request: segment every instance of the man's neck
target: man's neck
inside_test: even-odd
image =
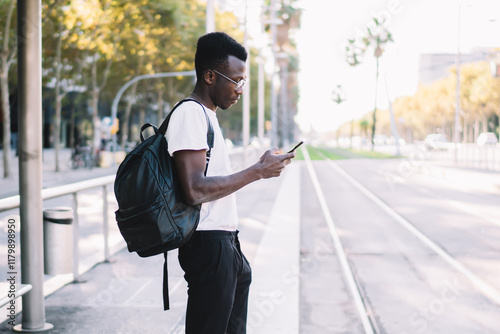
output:
[[[217,108],[213,103],[208,95],[209,94],[204,94],[200,92],[201,91],[194,89],[190,96],[194,99],[201,103],[208,108],[213,111],[216,112]],[[210,102],[212,103],[207,103]]]

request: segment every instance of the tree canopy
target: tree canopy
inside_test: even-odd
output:
[[[449,71],[449,75],[428,85],[420,85],[414,95],[397,98],[393,103],[393,107],[398,126],[398,132],[403,134],[407,141],[422,140],[428,133],[445,133],[451,140],[455,124],[456,78],[456,68],[452,67]],[[500,78],[492,76],[490,64],[486,61],[462,64],[460,68],[460,129],[462,141],[473,143],[479,132],[499,132],[500,104]],[[390,135],[390,128],[388,112],[379,112],[381,116],[378,122],[378,134]],[[348,123],[341,127],[341,133],[347,133]],[[361,120],[367,120],[368,112]]]

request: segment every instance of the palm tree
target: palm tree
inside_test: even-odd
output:
[[[332,99],[334,103],[340,104],[343,102],[347,99],[347,97],[341,85],[337,85],[332,92]]]
[[[360,64],[364,55],[371,46],[374,50],[374,55],[376,59],[376,77],[375,96],[374,111],[373,109],[372,135],[371,139],[372,145],[372,151],[374,148],[374,139],[376,127],[377,96],[378,90],[379,64],[379,59],[383,53],[386,44],[393,41],[391,33],[387,30],[384,24],[385,20],[381,21],[375,17],[373,17],[374,27],[367,26],[366,31],[366,35],[361,37],[361,40],[353,39],[348,40],[345,51],[346,60],[352,67]]]

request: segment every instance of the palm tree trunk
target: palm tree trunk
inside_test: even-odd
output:
[[[488,132],[488,117],[484,111],[484,104],[482,107],[482,118],[483,116],[482,125],[482,132]]]
[[[97,54],[94,55],[94,60],[92,64],[92,69],[91,73],[92,77],[91,105],[92,111],[92,129],[93,127],[92,155],[95,159],[100,146],[100,123],[98,113],[99,89],[97,85]]]
[[[10,142],[11,136],[10,125],[11,127],[10,112],[9,96],[8,77],[8,72],[7,57],[2,57],[2,64],[0,74],[1,97],[2,101],[3,121],[3,156],[4,178],[9,178],[11,174],[10,167],[10,148],[11,144]]]
[[[74,102],[71,108],[70,125],[70,135],[69,140],[70,138],[69,146],[71,149],[75,148],[75,109]]]
[[[129,128],[130,118],[132,106],[135,102],[136,94],[137,90],[138,82],[135,82],[132,86],[129,95],[128,93],[128,98],[126,108],[123,117],[122,124],[121,129],[122,127],[121,134],[121,144],[124,148],[126,143],[129,139]],[[144,55],[139,58],[135,75],[138,76],[142,69],[144,60]]]
[[[112,59],[108,59],[104,70],[102,74],[101,83],[102,84],[98,85],[97,80],[97,68],[98,54],[95,52],[94,56],[91,73],[92,77],[92,105],[92,114],[93,136],[93,156],[96,160],[101,144],[101,138],[100,121],[98,109],[99,99],[100,94],[104,87],[105,87],[112,63]]]
[[[58,172],[60,171],[59,157],[60,143],[60,134],[61,118],[62,100],[66,94],[65,92],[61,93],[61,60],[62,38],[62,33],[63,27],[61,22],[59,25],[59,31],[56,49],[56,65],[55,63],[56,70],[55,101],[55,109],[54,132],[54,138],[55,160],[55,171]]]
[[[2,103],[3,119],[3,154],[4,174],[4,178],[10,177],[10,162],[11,128],[10,112],[9,93],[8,74],[11,63],[11,57],[12,55],[9,49],[9,35],[10,27],[15,5],[15,1],[11,0],[9,6],[5,23],[5,27],[3,33],[3,44],[1,52],[0,86]]]
[[[132,85],[131,90],[129,95],[128,93],[128,98],[127,103],[123,117],[121,128],[121,144],[123,148],[124,146],[129,139],[129,124],[132,106],[133,105],[137,89],[137,86],[138,82],[136,82]]]
[[[375,98],[373,114],[372,119],[372,139],[371,137],[372,145],[372,151],[374,151],[375,142],[374,141],[375,134],[376,128],[376,119],[377,103],[378,87],[379,67],[379,59],[380,58],[376,57],[376,77],[375,94]]]
[[[158,127],[160,126],[163,120],[164,116],[163,94],[163,87],[160,85],[158,85],[157,92],[157,103],[158,107],[157,116],[157,121]]]

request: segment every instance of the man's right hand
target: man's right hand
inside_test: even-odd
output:
[[[296,153],[294,152],[283,154],[279,154],[279,149],[275,147],[266,151],[261,157],[259,161],[261,172],[262,178],[278,177],[287,165],[291,163],[291,159],[294,158]]]

